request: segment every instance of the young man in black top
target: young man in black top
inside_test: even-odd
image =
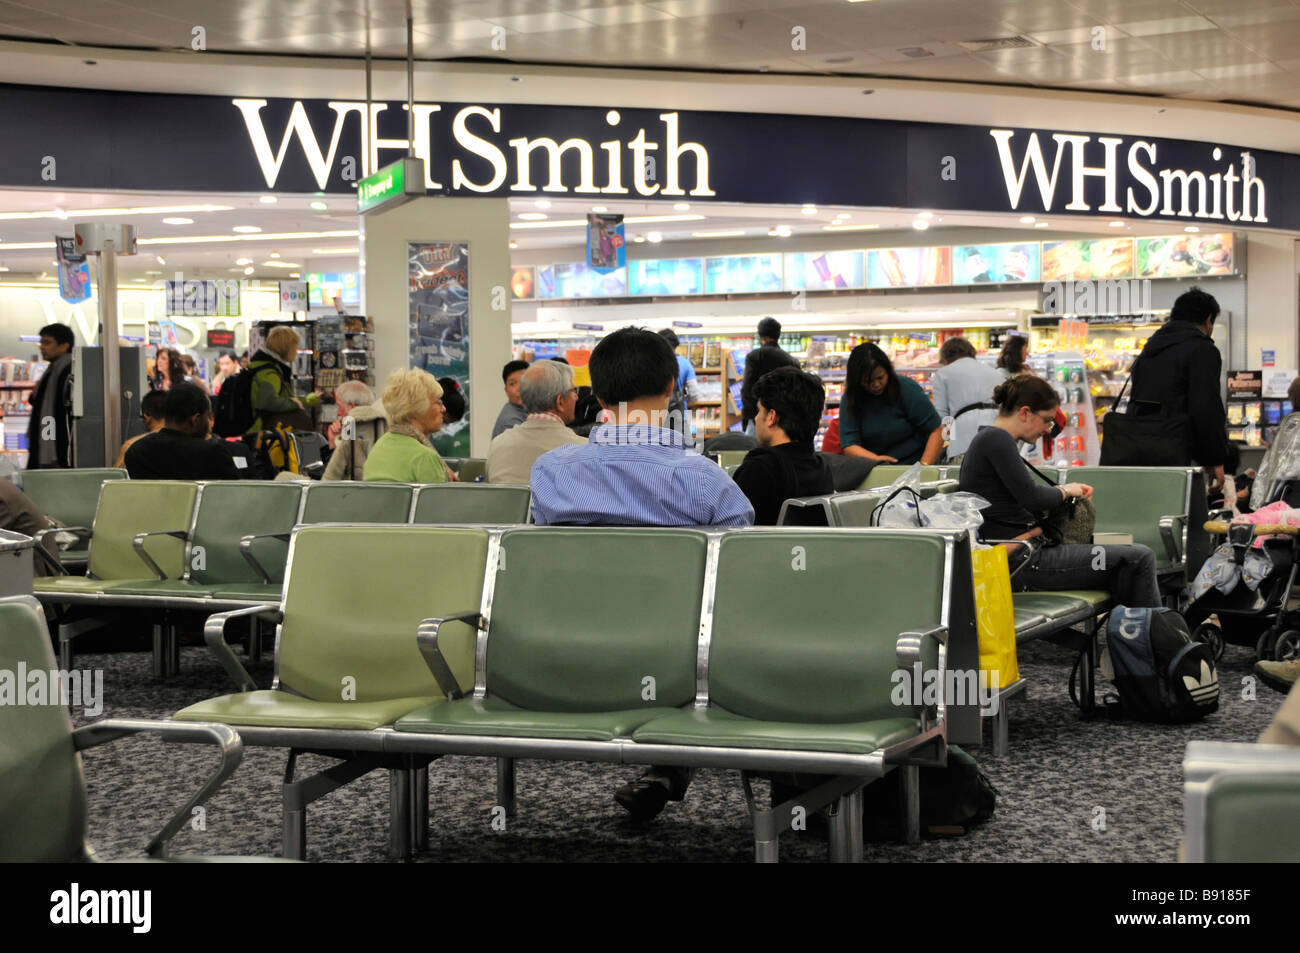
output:
[[[782,325],[773,317],[765,317],[758,322],[757,330],[760,346],[746,355],[741,389],[742,401],[742,422],[748,434],[750,424],[755,418],[757,413],[754,389],[757,381],[767,373],[783,366],[799,367],[797,361],[778,346]]]
[[[756,435],[759,446],[750,452],[734,475],[734,480],[755,508],[755,525],[776,525],[783,502],[788,498],[829,494],[834,489],[829,466],[814,452],[813,441],[819,425],[825,401],[824,387],[818,378],[795,367],[782,367],[764,374],[754,385]]]
[[[211,406],[207,396],[198,386],[187,383],[174,384],[167,393],[164,409],[165,424],[162,429],[139,439],[126,451],[125,464],[131,479],[163,479],[194,480],[239,479],[239,474],[230,454],[219,440],[210,439],[211,423]]]

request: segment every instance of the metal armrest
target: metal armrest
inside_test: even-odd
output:
[[[1027,540],[1010,539],[1004,540],[987,539],[983,541],[990,545],[998,545],[1017,546],[1024,547],[1030,550],[1032,556],[1032,544]],[[1013,578],[1028,565],[1031,560],[1026,558],[1013,568],[1009,567],[1009,576]]]
[[[484,619],[477,609],[447,616],[428,618],[421,621],[417,628],[417,643],[420,651],[440,688],[450,700],[461,698],[464,694],[438,646],[439,633],[442,626],[448,622],[457,621],[471,623],[478,629],[484,628]]]
[[[133,538],[132,545],[135,551],[160,581],[168,578],[155,561],[144,549],[144,542],[148,537],[157,535],[168,536],[184,540],[188,538],[188,532],[184,530],[174,531],[153,531],[136,534]]]
[[[1185,555],[1183,551],[1183,539],[1188,521],[1188,514],[1162,516],[1159,521],[1159,529],[1167,555],[1172,565],[1179,566],[1185,563]]]
[[[940,687],[935,726],[946,722],[946,706],[943,694],[943,687],[946,676],[946,650],[949,634],[947,626],[940,625],[921,632],[912,631],[900,633],[896,646],[896,657],[899,669],[906,670],[915,677],[917,667],[922,664],[921,653],[921,646],[924,639],[932,637],[938,644],[938,683]],[[926,731],[933,727],[929,722],[928,708],[922,707],[922,732]]]
[[[264,584],[274,584],[269,573],[252,554],[252,542],[261,539],[277,539],[288,542],[291,537],[291,533],[266,533],[264,534],[251,534],[242,537],[239,544],[240,553],[259,576]]]
[[[210,723],[160,722],[130,719],[107,719],[90,724],[74,731],[71,735],[75,750],[81,751],[141,732],[156,732],[168,738],[179,741],[213,743],[220,749],[220,762],[216,771],[147,845],[146,852],[150,857],[165,857],[168,842],[192,817],[194,809],[208,800],[235,771],[242,759],[242,744],[238,734],[228,726]]]
[[[225,630],[229,621],[235,618],[261,615],[274,617],[277,622],[283,620],[282,612],[279,608],[267,606],[254,606],[211,615],[206,621],[204,627],[205,642],[223,668],[233,679],[242,693],[256,690],[256,684],[234,655],[224,637]]]
[[[38,543],[42,543],[46,536],[65,532],[77,534],[92,535],[92,529],[89,527],[77,526],[59,526],[44,530],[38,531],[33,537]]]

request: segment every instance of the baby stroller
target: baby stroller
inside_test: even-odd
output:
[[[1194,639],[1211,646],[1216,659],[1221,658],[1226,643],[1255,647],[1258,658],[1284,660],[1300,657],[1300,609],[1290,610],[1288,604],[1300,564],[1300,527],[1211,521],[1204,523],[1217,551],[1206,564],[1216,563],[1215,575],[1226,583],[1227,593],[1215,584],[1194,601],[1184,613]],[[1252,545],[1258,536],[1269,536],[1258,549]],[[1225,543],[1231,552],[1226,558],[1219,550]],[[1217,624],[1208,620],[1211,615],[1217,616]]]

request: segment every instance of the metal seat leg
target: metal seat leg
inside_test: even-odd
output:
[[[411,812],[412,792],[411,771],[407,768],[391,768],[389,772],[390,784],[390,831],[389,860],[407,860],[411,853],[412,835]]]
[[[497,804],[505,809],[506,818],[514,818],[516,814],[516,779],[515,762],[513,758],[497,758]]]
[[[863,821],[864,801],[864,788],[860,787],[846,797],[848,848],[848,863],[859,863],[863,861],[864,839]]]
[[[414,851],[427,851],[429,839],[429,788],[428,765],[411,770],[412,794],[412,847]]]
[[[900,792],[904,822],[905,843],[915,844],[920,842],[919,766],[914,765],[903,765],[897,769],[900,773]]]
[[[830,805],[827,810],[827,815],[829,834],[829,847],[830,859],[832,863],[843,863],[849,860],[850,839],[849,826],[849,808],[846,796],[841,796]]]

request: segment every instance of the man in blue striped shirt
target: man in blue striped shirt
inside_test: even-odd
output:
[[[681,432],[661,427],[676,381],[678,366],[672,347],[659,334],[640,328],[623,328],[602,339],[592,352],[589,366],[593,393],[614,420],[591,431],[588,444],[559,447],[540,456],[531,468],[532,510],[535,521],[542,525],[750,526],[754,521],[754,509],[743,492],[718,465],[702,457],[686,453]],[[654,767],[616,792],[616,800],[639,822],[657,817],[668,800],[683,800],[693,772],[679,767]]]

